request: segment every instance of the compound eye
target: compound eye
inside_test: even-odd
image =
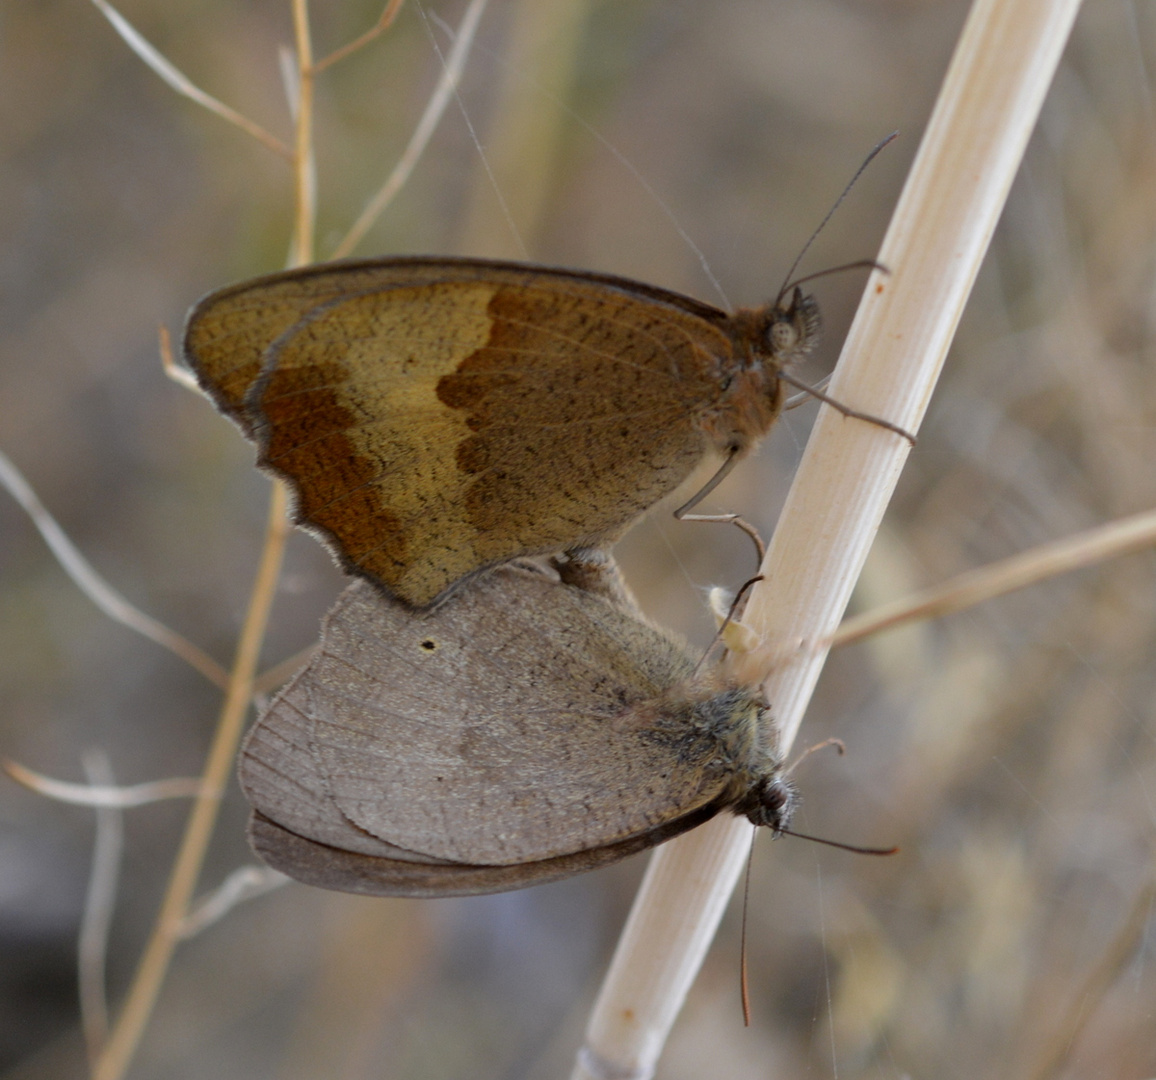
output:
[[[775,321],[770,329],[771,346],[776,353],[783,353],[789,351],[795,347],[798,341],[798,333],[793,323],[784,321]]]

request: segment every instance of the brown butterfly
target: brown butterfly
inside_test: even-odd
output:
[[[685,647],[640,618],[621,586],[609,558],[596,554],[591,563],[558,562],[563,581],[539,568],[511,564],[468,583],[431,612],[417,612],[361,580],[349,585],[325,621],[319,653],[275,699],[246,739],[239,766],[242,786],[253,807],[250,840],[265,862],[299,880],[337,890],[378,895],[440,896],[501,891],[545,882],[620,859],[690,829],[727,808],[777,832],[786,828],[796,799],[783,773],[762,693],[711,670],[699,675]]]
[[[641,513],[679,485],[710,451],[740,456],[770,427],[784,405],[782,369],[805,357],[816,340],[820,321],[815,301],[797,288],[762,308],[727,313],[679,294],[612,276],[481,259],[400,258],[321,265],[265,277],[217,291],[201,301],[189,315],[184,344],[187,361],[212,399],[258,445],[260,465],[287,480],[295,493],[297,520],[327,543],[347,571],[366,578],[414,607],[430,606],[478,570],[524,555],[602,547],[615,541]]]

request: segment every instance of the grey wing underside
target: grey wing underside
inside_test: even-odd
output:
[[[251,815],[248,832],[251,845],[264,862],[296,880],[327,889],[372,896],[441,897],[494,893],[543,884],[613,863],[690,830],[713,816],[718,810],[712,803],[645,833],[611,845],[541,860],[509,866],[472,865],[416,861],[367,855],[316,842],[284,828],[255,810]]]
[[[364,895],[430,897],[492,893],[550,882],[623,859],[700,824],[715,814],[714,806],[706,806],[651,830],[619,842],[560,856],[510,865],[473,865],[434,859],[390,845],[357,826],[345,817],[328,793],[323,776],[314,768],[304,728],[258,725],[246,743],[243,771],[250,799],[257,793],[267,813],[254,809],[249,822],[249,839],[255,851],[269,866],[309,885]],[[287,786],[286,774],[294,778]]]
[[[678,644],[600,598],[524,569],[502,567],[429,614],[415,614],[361,582],[349,587],[326,622],[321,655],[282,692],[251,734],[243,753],[242,780],[254,808],[253,841],[271,863],[297,862],[292,876],[308,880],[313,862],[349,890],[408,894],[493,891],[557,877],[621,858],[704,821],[721,786],[696,739],[680,747],[621,717],[687,677],[692,663]]]

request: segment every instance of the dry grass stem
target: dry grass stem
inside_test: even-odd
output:
[[[227,685],[228,677],[224,669],[202,650],[191,642],[130,604],[97,573],[70,540],[8,457],[0,451],[0,483],[25,510],[64,570],[82,592],[107,616],[171,651],[222,689]]]
[[[2,762],[5,772],[17,782],[37,793],[61,802],[98,808],[129,809],[167,799],[196,797],[203,789],[201,778],[177,778],[128,786],[116,786],[111,783],[93,782],[86,784],[76,784],[47,777],[9,759]]]
[[[299,76],[299,67],[295,51],[289,45],[280,45],[277,50],[278,69],[281,79],[281,83],[290,117],[296,123],[300,102],[301,83]]]
[[[245,866],[231,873],[221,885],[195,904],[181,924],[180,933],[181,940],[187,940],[218,921],[239,905],[277,889],[288,883],[292,879],[266,866]]]
[[[299,651],[260,674],[254,682],[254,693],[259,696],[266,695],[279,687],[301,668],[309,662],[318,649],[318,644],[314,643]]]
[[[314,231],[316,219],[316,171],[313,141],[314,77],[307,0],[292,0],[292,6],[296,53],[298,66],[297,77],[298,97],[295,112],[294,166],[295,210],[290,255],[290,266],[301,266],[312,262],[314,257]]]
[[[1156,511],[1150,511],[1110,523],[959,575],[939,585],[844,621],[837,631],[826,640],[824,648],[845,645],[883,631],[917,620],[937,618],[973,607],[983,602],[1078,569],[1085,568],[1119,556],[1144,550],[1156,544]]]
[[[409,178],[427,146],[459,84],[487,0],[471,0],[461,21],[452,47],[445,61],[440,79],[404,152],[384,184],[370,200],[351,228],[329,256],[334,259],[345,257],[353,251]]]
[[[107,1037],[108,1017],[105,981],[108,940],[114,912],[124,838],[122,810],[106,805],[98,805],[96,812],[96,833],[77,951],[78,994],[82,1026],[90,1068],[95,1065]],[[94,789],[108,789],[116,782],[107,755],[97,749],[84,754],[84,771]]]
[[[317,74],[362,48],[373,41],[391,25],[402,6],[403,0],[388,0],[384,9],[376,24],[363,34],[347,44],[341,47],[313,65],[313,73]]]
[[[176,946],[184,934],[191,902],[253,696],[254,677],[280,573],[289,524],[287,490],[282,482],[272,483],[264,545],[222,707],[202,775],[202,787],[192,808],[157,919],[120,1015],[93,1073],[93,1080],[122,1080],[148,1024]],[[293,13],[298,71],[299,100],[295,118],[294,187],[296,197],[291,260],[298,266],[312,261],[316,208],[312,121],[313,104],[312,49],[306,0],[293,0]]]
[[[125,1074],[149,1020],[184,923],[241,736],[252,691],[252,682],[269,612],[273,602],[288,528],[286,495],[282,483],[273,484],[265,544],[220,717],[212,741],[202,779],[202,786],[189,818],[156,923],[112,1034],[93,1072],[93,1080],[119,1080]]]
[[[283,484],[273,483],[264,545],[234,662],[228,675],[193,646],[126,604],[87,566],[14,468],[0,457],[0,478],[30,514],[62,564],[82,589],[107,613],[168,646],[225,688],[226,695],[202,776],[197,780],[163,782],[121,789],[109,784],[72,785],[42,777],[11,762],[9,772],[27,786],[56,798],[97,806],[105,815],[164,796],[196,795],[155,925],[112,1033],[105,1041],[103,990],[103,955],[110,907],[108,842],[99,842],[93,881],[99,878],[101,900],[89,905],[91,925],[101,924],[86,934],[83,996],[94,1080],[120,1080],[125,1074],[147,1026],[177,943],[220,918],[239,903],[285,882],[283,876],[251,867],[234,874],[190,914],[190,905],[253,694],[257,660],[276,590],[287,532],[287,494]],[[296,69],[289,81],[295,133],[292,150],[197,88],[151,46],[104,0],[93,0],[132,49],[174,89],[243,128],[293,162],[295,204],[290,263],[301,266],[312,261],[316,211],[316,189],[313,138],[314,76],[319,69],[378,35],[392,21],[400,3],[391,0],[374,29],[318,66],[314,66],[306,0],[292,0]],[[443,95],[456,83],[483,4],[474,0],[443,82]],[[174,363],[169,335],[161,328],[161,361],[170,377],[187,386],[190,378]],[[425,140],[411,150],[406,163],[411,168]],[[439,116],[444,103],[426,116]]]
[[[158,328],[158,349],[164,373],[170,380],[187,389],[201,395],[201,390],[191,372],[177,363],[172,349],[171,334],[166,326],[162,325]]]
[[[274,152],[288,160],[293,161],[293,152],[291,148],[258,125],[199,88],[162,55],[145,39],[105,0],[91,0],[105,16],[120,36],[140,59],[174,90],[244,131]]]
[[[879,256],[892,274],[872,274],[831,383],[831,397],[916,432],[1077,11],[1076,0],[1033,0],[1012,6],[998,0],[980,0],[971,11]],[[592,1014],[573,1078],[601,1080],[611,1076],[649,1077],[747,856],[751,826],[744,820],[725,817],[656,851]],[[756,587],[744,617],[774,654],[784,640],[819,639],[834,631],[842,615],[910,448],[906,440],[874,425],[846,419],[827,406],[822,407],[762,568],[765,581]],[[826,656],[799,654],[793,663],[777,666],[763,683],[781,729],[781,752],[787,754]],[[768,666],[758,651],[736,658],[735,673],[746,681],[764,680]]]

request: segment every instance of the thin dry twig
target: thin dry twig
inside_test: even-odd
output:
[[[837,631],[822,643],[823,648],[845,645],[873,634],[917,620],[936,618],[960,611],[1027,586],[1126,554],[1144,550],[1156,544],[1156,511],[1149,511],[1112,522],[1060,540],[1038,546],[1020,554],[959,575],[914,595],[846,620]]]
[[[184,922],[232,766],[250,699],[257,658],[276,588],[287,531],[287,499],[283,484],[275,483],[273,489],[265,545],[217,729],[214,734],[202,780],[202,787],[192,809],[155,927],[136,972],[125,1004],[93,1073],[93,1080],[122,1080],[148,1022]]]
[[[271,150],[288,160],[293,161],[293,152],[290,147],[255,123],[199,88],[160,53],[121,15],[105,0],[92,0],[116,31],[141,60],[174,90],[241,129]]]
[[[184,388],[200,393],[200,388],[191,372],[176,362],[172,347],[171,334],[166,326],[162,325],[158,327],[158,346],[164,374],[171,380]]]
[[[426,147],[458,85],[487,0],[471,0],[459,26],[453,46],[444,64],[441,76],[409,143],[387,180],[369,202],[349,231],[329,256],[334,259],[345,257],[351,253],[407,181]]]
[[[123,815],[122,810],[108,806],[98,806],[95,816],[96,827],[91,870],[78,940],[78,986],[81,1021],[90,1069],[95,1066],[107,1038],[108,1014],[105,985],[107,949],[115,903],[123,846]],[[116,781],[108,757],[102,750],[91,750],[84,755],[83,765],[87,778],[94,789],[109,789]]]
[[[309,28],[307,0],[292,0],[297,65],[297,106],[294,110],[295,125],[294,162],[295,211],[291,246],[290,266],[301,266],[310,263],[314,257],[314,231],[316,219],[316,171],[313,141],[314,80],[312,69],[312,46]]]
[[[317,74],[362,48],[374,40],[392,24],[405,0],[387,0],[386,5],[376,24],[362,35],[331,53],[313,65],[313,73]]]
[[[198,902],[182,922],[179,932],[182,941],[193,937],[241,904],[279,888],[291,881],[289,877],[266,866],[246,866],[232,872],[218,888]]]
[[[272,485],[264,545],[218,724],[214,733],[202,777],[203,787],[193,806],[156,921],[121,1012],[93,1074],[93,1080],[122,1080],[147,1026],[176,947],[184,931],[185,922],[226,785],[231,774],[253,688],[258,658],[275,594],[288,532],[288,495],[284,483],[277,481]],[[312,131],[313,104],[312,53],[306,0],[293,0],[293,12],[298,63],[300,99],[296,117],[294,165],[296,202],[292,248],[293,261],[300,266],[312,261],[315,220],[315,188]]]
[[[0,483],[25,510],[64,570],[85,595],[107,616],[164,647],[185,661],[216,685],[223,688],[227,685],[228,677],[223,668],[197,646],[130,604],[98,574],[81,554],[43,505],[31,487],[8,457],[0,451]]]
[[[261,673],[254,682],[254,690],[257,695],[265,695],[281,686],[290,677],[310,661],[320,646],[315,642]]]
[[[128,786],[117,786],[111,783],[99,783],[77,784],[48,777],[6,758],[2,763],[3,769],[17,782],[37,793],[61,802],[98,808],[128,809],[150,804],[166,799],[195,797],[202,793],[203,785],[201,778],[176,778]]]

